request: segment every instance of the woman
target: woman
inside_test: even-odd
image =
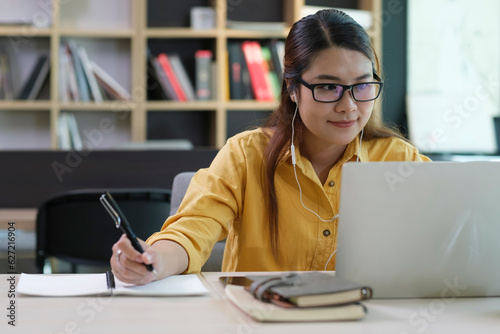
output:
[[[123,236],[113,247],[113,255],[110,260],[113,271],[118,278],[128,282],[142,284],[174,274],[198,272],[210,254],[215,242],[227,237],[222,271],[271,271],[334,270],[341,170],[342,164],[352,161],[429,161],[399,134],[384,126],[372,112],[375,101],[381,91],[383,83],[378,75],[378,62],[369,38],[363,28],[343,12],[332,10],[324,10],[302,19],[294,24],[286,40],[285,49],[283,81],[279,107],[272,113],[265,127],[241,133],[228,140],[209,168],[200,170],[194,177],[177,214],[167,219],[161,231],[150,237],[144,246],[145,252],[141,254],[132,248],[128,239]],[[156,273],[147,271],[143,263],[154,265]]]

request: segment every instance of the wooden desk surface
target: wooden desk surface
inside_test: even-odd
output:
[[[211,292],[210,296],[196,297],[159,297],[145,298],[141,297],[51,298],[22,296],[15,299],[16,313],[16,329],[8,325],[9,317],[2,316],[0,322],[0,333],[104,333],[155,333],[159,332],[172,333],[247,333],[251,334],[264,333],[385,333],[403,334],[424,333],[498,333],[500,326],[500,298],[467,298],[443,301],[437,299],[399,300],[372,300],[365,303],[369,311],[367,317],[361,321],[347,322],[303,323],[258,323],[249,318],[226,299],[218,278],[226,273],[203,273],[200,277]],[[10,306],[8,275],[0,275],[0,307],[5,310]]]

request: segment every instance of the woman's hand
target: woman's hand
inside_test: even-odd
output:
[[[140,284],[146,284],[152,281],[166,277],[170,275],[179,274],[185,271],[188,265],[188,256],[183,247],[173,241],[165,240],[157,241],[153,246],[147,245],[144,241],[140,240],[139,241],[144,250],[142,254],[133,248],[132,244],[124,233],[117,242],[112,247],[113,253],[110,260],[111,267],[114,275],[120,280],[127,283]],[[150,273],[144,264],[150,264],[156,269]]]
[[[120,280],[124,282],[138,284],[145,284],[157,279],[156,275],[162,264],[161,261],[161,256],[158,251],[145,243],[144,241],[140,240],[139,241],[144,250],[142,254],[133,248],[132,244],[124,233],[112,247],[113,253],[110,260],[111,267],[114,275]],[[150,272],[144,264],[152,264],[155,269],[154,271]]]

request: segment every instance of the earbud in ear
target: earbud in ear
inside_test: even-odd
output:
[[[295,90],[292,94],[293,100],[293,102],[297,103],[297,98]]]

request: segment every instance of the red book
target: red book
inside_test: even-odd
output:
[[[162,53],[157,56],[157,59],[161,66],[167,78],[171,84],[173,89],[176,96],[179,101],[187,101],[186,95],[185,94],[180,83],[177,78],[168,58],[166,54]]]
[[[245,58],[250,76],[250,79],[255,98],[259,101],[272,101],[274,100],[271,87],[267,78],[267,74],[260,44],[255,41],[244,41],[242,44],[242,48]]]

